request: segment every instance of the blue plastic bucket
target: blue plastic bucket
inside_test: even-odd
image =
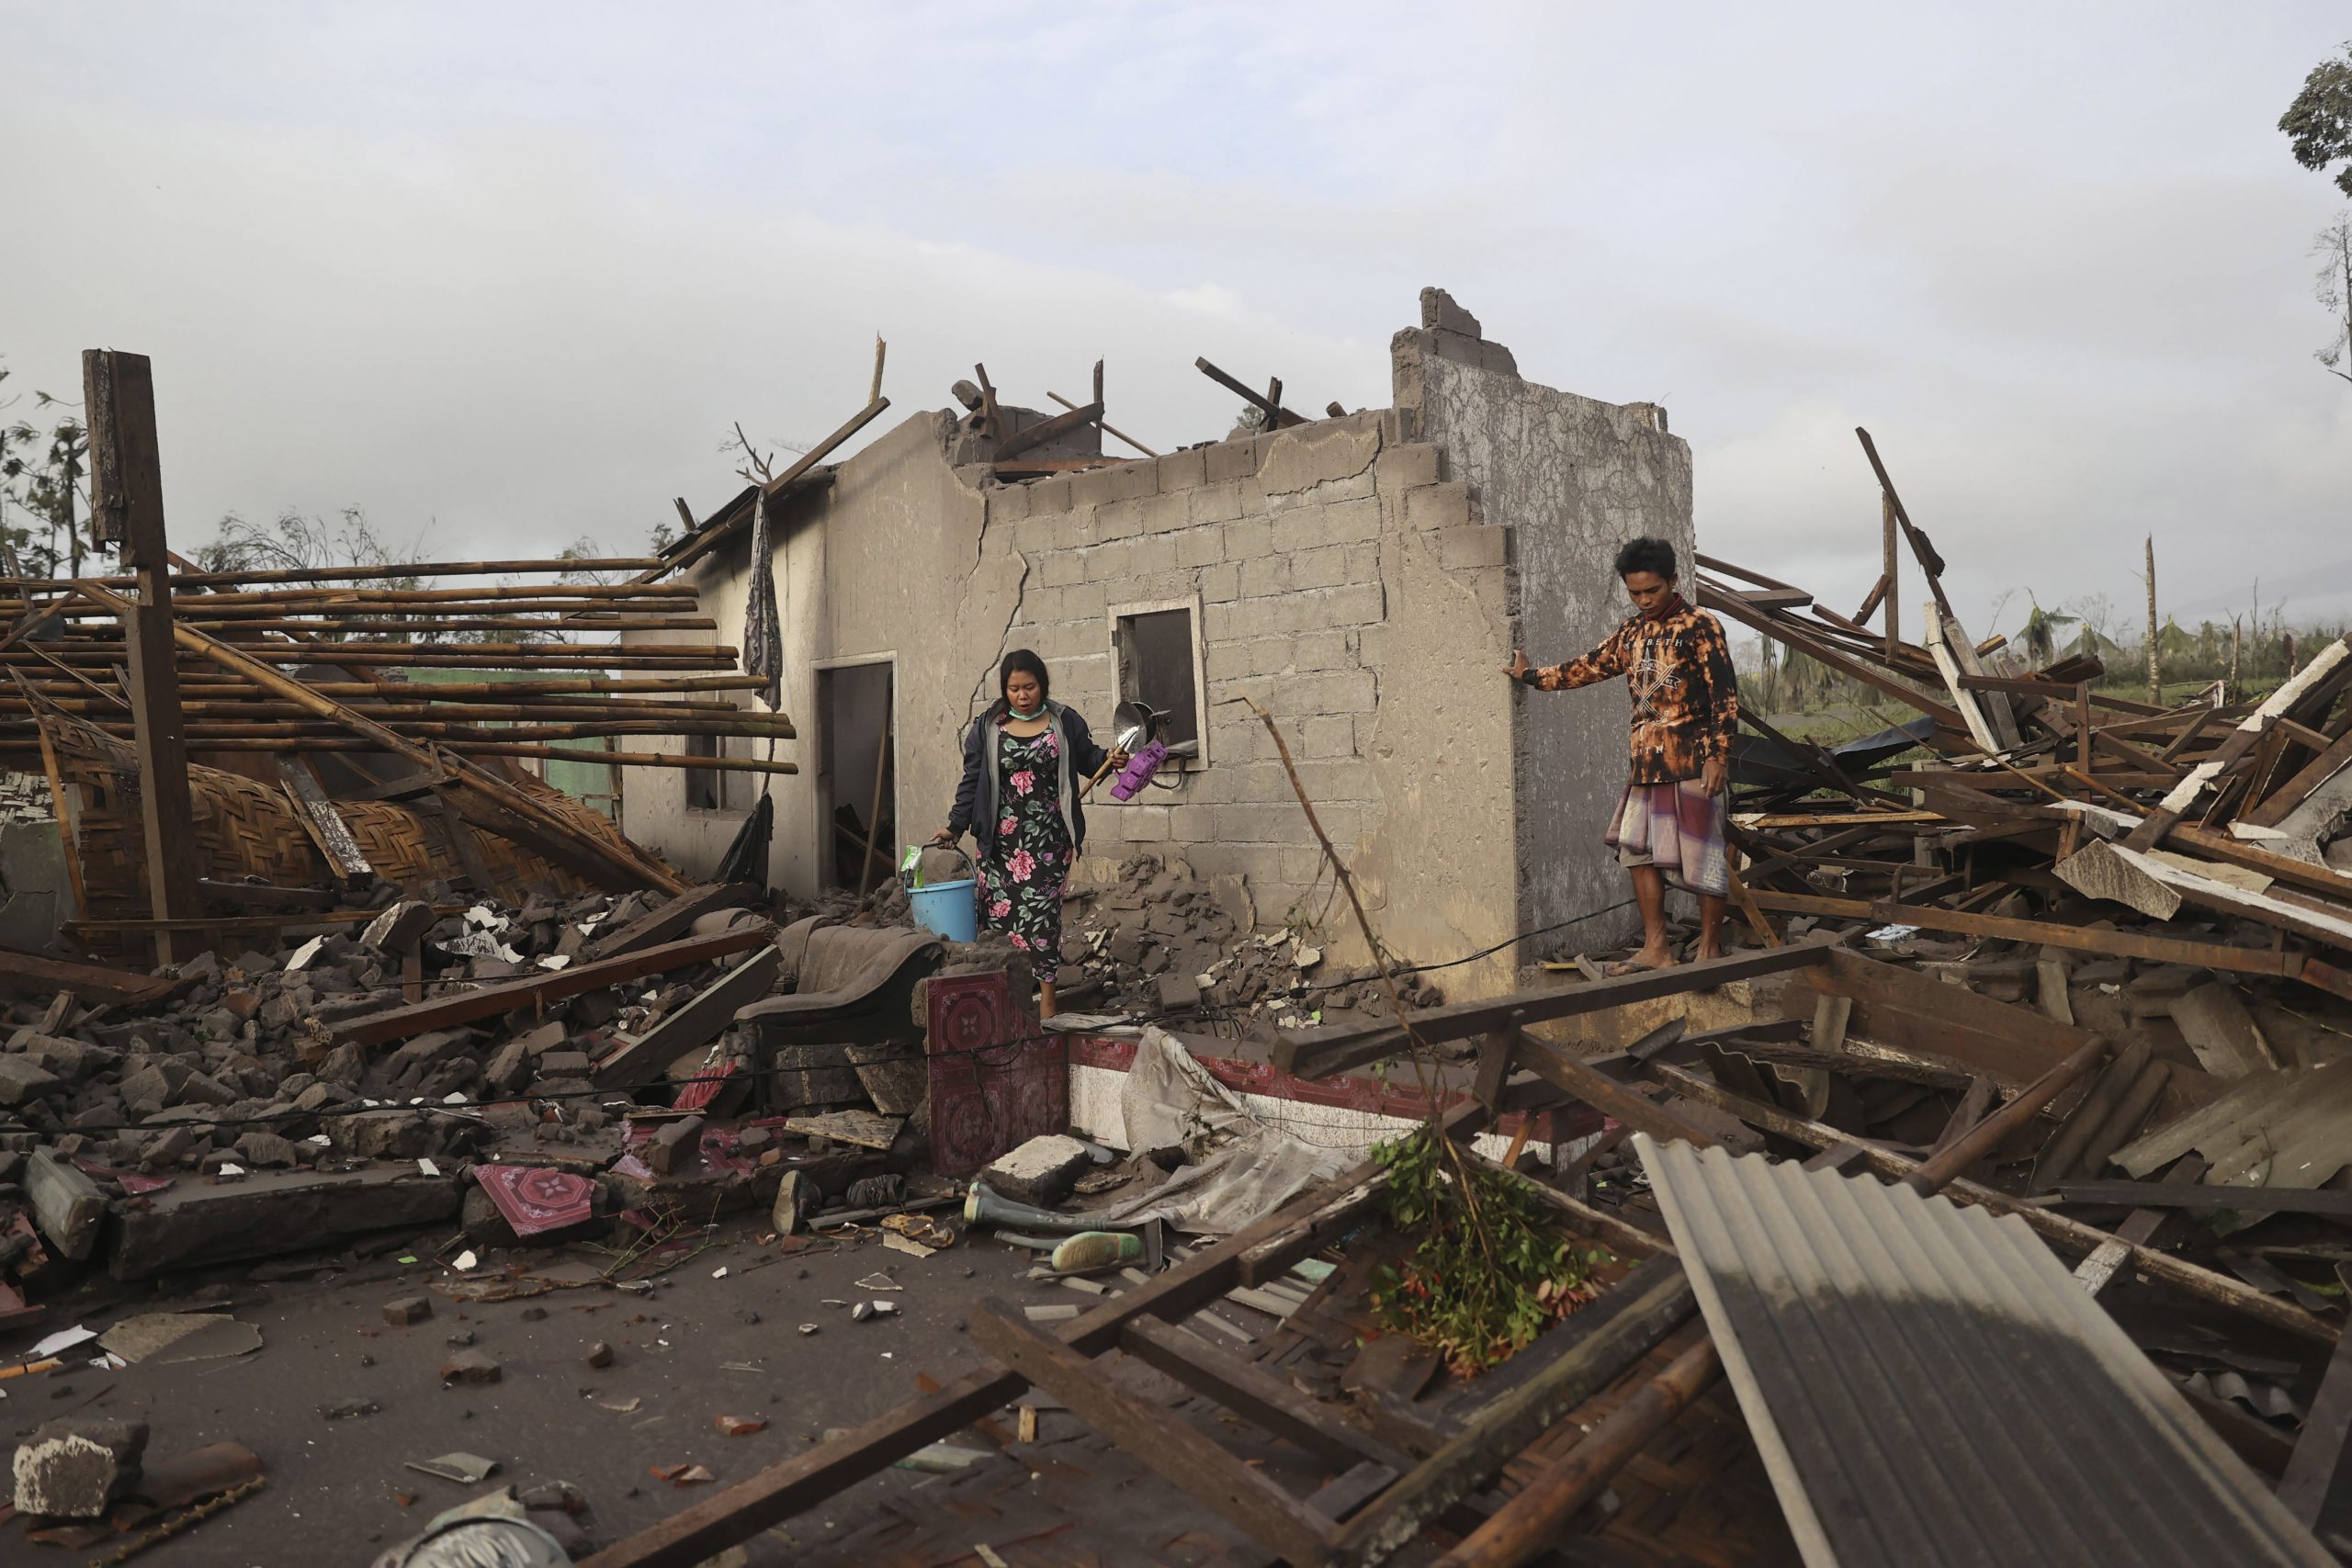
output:
[[[953,881],[933,883],[919,887],[910,885],[902,872],[901,880],[906,888],[913,918],[920,926],[952,942],[967,942],[976,940],[978,932],[978,908],[975,892],[976,876],[968,875]],[[957,849],[968,867],[972,863],[969,855]]]

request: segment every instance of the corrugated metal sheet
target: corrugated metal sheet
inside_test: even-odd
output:
[[[2211,1431],[2023,1222],[1859,1178],[1637,1136],[1636,1145],[1792,1529],[1811,1567],[2050,1564],[2332,1565],[2333,1559]]]

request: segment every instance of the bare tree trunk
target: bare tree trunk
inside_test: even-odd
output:
[[[2147,603],[2146,646],[2150,703],[2160,705],[2162,701],[2158,639],[2155,565],[2152,535],[2147,536],[2145,547]]]
[[[2233,625],[2232,651],[2228,681],[2224,693],[2224,705],[2237,696],[2240,687],[2240,676],[2243,626],[2241,618],[2233,617]]]

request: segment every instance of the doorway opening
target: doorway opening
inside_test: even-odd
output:
[[[822,857],[825,886],[854,888],[874,886],[895,873],[896,841],[893,728],[893,662],[885,660],[818,671],[817,692],[821,801],[829,826],[830,852]]]

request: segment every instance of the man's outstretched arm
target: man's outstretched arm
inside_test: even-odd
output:
[[[1532,666],[1522,650],[1515,649],[1512,664],[1506,667],[1506,673],[1525,684],[1546,692],[1573,689],[1624,674],[1630,665],[1624,628],[1621,628],[1592,651],[1566,663],[1545,667]]]

